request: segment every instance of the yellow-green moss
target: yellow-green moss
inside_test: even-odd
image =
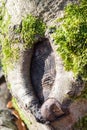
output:
[[[7,69],[10,68],[12,68],[13,64],[11,63],[14,63],[19,57],[20,53],[20,44],[24,45],[23,46],[21,49],[24,49],[21,51],[23,51],[27,48],[31,48],[34,43],[38,40],[38,37],[44,37],[44,33],[45,33],[46,26],[41,19],[38,18],[34,16],[30,15],[26,16],[28,17],[23,18],[22,22],[19,26],[13,25],[15,26],[11,28],[10,25],[10,18],[8,14],[8,19],[6,19],[4,18],[2,23],[1,25],[2,37],[1,41],[2,45],[2,51],[3,57],[2,61],[4,70],[7,74]],[[6,12],[7,13],[5,10],[4,16],[6,16]],[[21,42],[22,40],[22,44]]]
[[[70,4],[65,8],[64,13],[64,17],[60,19],[59,19],[56,21],[62,24],[56,28],[55,33],[53,35],[54,40],[57,45],[58,43],[58,48],[57,50],[58,52],[62,58],[64,62],[65,69],[68,71],[72,70],[77,78],[78,74],[79,75],[85,80],[87,80],[87,0],[82,0],[78,3],[80,4]]]
[[[25,48],[27,46],[32,47],[33,43],[36,41],[37,41],[38,36],[43,37],[44,37],[46,26],[41,19],[38,18],[31,15],[28,15],[27,17],[23,19],[22,24],[22,30],[21,31],[22,37],[25,43]]]
[[[0,44],[2,49],[0,50],[2,50],[1,54],[2,52],[1,56],[2,60],[1,58],[2,62],[2,66],[6,67],[4,66],[6,66],[5,63],[8,64],[8,58],[10,54],[9,46],[8,42],[9,44],[8,39],[8,26],[10,23],[10,16],[9,16],[7,11],[5,7],[5,4],[2,0],[1,4],[2,3],[0,7]],[[4,59],[7,59],[7,62],[4,63]]]

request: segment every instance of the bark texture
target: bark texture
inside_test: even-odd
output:
[[[11,92],[12,94],[16,99],[20,108],[23,112],[26,118],[27,117],[28,118],[31,123],[30,122],[29,129],[31,130],[35,129],[36,130],[59,130],[57,129],[64,130],[65,127],[67,129],[65,130],[70,130],[75,121],[77,121],[77,118],[82,117],[87,112],[87,108],[83,109],[85,103],[87,107],[87,102],[83,100],[80,101],[80,100],[76,102],[71,104],[72,100],[72,98],[71,97],[79,95],[79,94],[84,87],[84,84],[82,80],[78,78],[76,80],[72,72],[68,72],[64,70],[64,67],[63,62],[56,52],[56,47],[52,41],[50,37],[50,33],[49,35],[47,34],[48,35],[44,37],[46,38],[39,38],[39,36],[37,42],[49,42],[52,49],[52,54],[49,50],[48,52],[50,52],[48,55],[47,60],[48,58],[48,64],[50,64],[50,60],[51,54],[54,56],[55,66],[54,70],[56,70],[56,73],[53,84],[49,92],[48,92],[46,96],[44,91],[40,90],[45,94],[43,104],[39,101],[43,99],[37,99],[40,98],[39,93],[38,95],[36,94],[33,86],[32,86],[30,73],[31,63],[32,56],[35,50],[34,51],[34,46],[31,48],[23,49],[23,40],[20,40],[20,43],[18,43],[22,49],[20,49],[20,53],[19,58],[16,62],[14,60],[13,63],[13,69],[9,69],[8,74],[7,72],[8,77],[8,81],[11,85]],[[63,10],[66,4],[70,2],[77,2],[74,0],[54,0],[56,1],[50,0],[25,0],[17,0],[11,1],[13,0],[7,0],[6,6],[9,14],[11,15],[11,22],[10,27],[14,29],[14,26],[20,25],[22,20],[22,17],[24,17],[28,14],[32,14],[41,18],[42,18],[47,25],[51,24],[54,19],[58,17],[62,17],[63,13]],[[9,37],[12,37],[14,34],[10,29],[9,32]],[[78,107],[80,108],[81,106],[82,105],[83,105],[82,110],[83,111],[79,112]],[[47,65],[46,58],[43,63]],[[41,52],[41,56],[45,50],[43,46],[43,52]],[[68,125],[68,121],[72,121],[71,120],[73,121],[69,124]],[[64,117],[64,115],[69,114],[69,113],[71,114]],[[77,112],[77,110],[79,114],[75,115]],[[46,67],[43,68],[46,70]],[[46,124],[41,124],[41,123],[45,123]],[[81,105],[79,103],[81,102]],[[46,75],[45,78],[46,80]],[[40,123],[37,122],[42,122]]]
[[[12,17],[12,24],[16,24],[20,23],[23,16],[25,16],[30,13],[36,16],[38,16],[44,19],[44,20],[47,24],[51,24],[51,20],[52,22],[55,18],[60,17],[63,15],[63,10],[67,3],[71,2],[75,2],[78,0],[54,0],[56,1],[48,0],[25,0],[27,1],[21,0],[13,0],[15,1],[8,0],[7,2],[7,6],[9,13]]]

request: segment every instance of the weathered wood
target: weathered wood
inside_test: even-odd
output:
[[[72,126],[80,119],[85,116],[87,115],[87,100],[85,99],[80,99],[72,103],[69,107],[70,114],[66,116],[63,118],[59,119],[59,120],[54,122],[51,124],[54,128],[54,130],[73,130]]]
[[[36,121],[39,121],[43,123],[49,123],[46,121],[52,121],[56,119],[68,111],[66,109],[73,111],[77,108],[79,104],[80,100],[77,104],[77,105],[74,110],[72,108],[70,109],[69,108],[71,101],[72,101],[70,97],[78,95],[84,87],[82,80],[76,80],[72,72],[66,72],[64,69],[63,63],[61,59],[57,54],[56,52],[56,48],[52,42],[50,42],[54,55],[56,63],[55,62],[56,68],[56,73],[55,80],[53,83],[52,89],[50,91],[50,95],[48,91],[47,97],[44,92],[44,96],[45,94],[47,100],[42,105],[42,107],[40,101],[38,100],[42,100],[43,97],[40,98],[39,94],[36,94],[35,95],[35,91],[37,91],[36,93],[39,91],[34,89],[32,85],[30,74],[31,62],[32,55],[34,50],[34,48],[30,49],[31,48],[28,48],[24,50],[23,47],[23,39],[22,42],[18,43],[21,48],[22,46],[22,52],[20,48],[20,53],[19,58],[16,63],[13,60],[13,70],[9,69],[8,74],[8,81],[11,85],[11,92],[12,94],[16,99],[21,109],[25,116],[26,117],[32,122],[30,125],[30,130],[52,130],[52,129],[56,130],[60,129],[64,130],[64,127],[60,126],[59,128],[59,119],[55,122],[48,125],[39,123]],[[50,0],[37,1],[25,0],[27,1],[22,0],[18,1],[18,0],[11,1],[13,0],[8,0],[6,5],[8,12],[11,16],[11,26],[13,27],[17,25],[20,25],[22,18],[22,16],[25,16],[30,13],[41,18],[45,21],[47,25],[53,20],[57,17],[61,16],[62,18],[63,13],[63,9],[66,4],[69,1],[61,0],[54,0],[56,1]],[[62,118],[61,119],[61,126],[64,122],[63,123],[63,119],[67,121],[65,125],[67,129],[67,126],[68,118],[64,117]],[[47,58],[50,65],[50,59],[49,57],[51,53],[48,53],[48,57]],[[15,35],[10,31],[9,31],[10,35]],[[83,102],[82,100],[82,105],[79,107],[84,106]],[[84,116],[86,112],[86,110],[85,109],[84,112]],[[73,122],[69,128],[71,129]],[[79,86],[79,81],[81,84],[81,86]],[[46,73],[47,73],[46,67],[45,69]],[[52,116],[51,120],[50,118],[51,114]],[[77,116],[79,117],[81,113]],[[44,47],[43,45],[43,49],[44,51]],[[40,40],[39,38],[38,41]],[[43,38],[42,41],[43,43]]]
[[[15,1],[8,0],[7,2],[7,6],[8,12],[11,16],[11,23],[15,25],[18,24],[20,24],[21,21],[23,16],[26,16],[28,14],[32,14],[36,16],[40,16],[38,17],[43,18],[44,21],[49,25],[57,18],[62,16],[63,14],[63,10],[67,3],[71,2],[75,2],[79,0],[54,0],[56,1],[50,0],[26,0],[27,1],[23,0],[13,0]]]
[[[19,60],[17,60],[19,61],[15,63],[15,65],[14,69],[10,70],[8,73],[8,81],[10,82],[11,86],[11,92],[13,96],[17,99],[17,101],[21,102],[21,104],[25,107],[23,108],[30,109],[32,113],[33,113],[37,120],[38,118],[38,121],[40,117],[41,119],[39,112],[39,110],[40,106],[39,101],[35,95],[31,82],[30,75],[30,67],[32,54],[33,50],[31,49],[27,49],[27,50],[23,52],[22,51],[20,55],[21,55]],[[26,62],[27,60],[27,64]]]
[[[44,39],[44,40],[36,44],[35,43],[34,51],[31,62],[31,76],[32,86],[35,88],[33,89],[37,92],[35,92],[39,99],[42,104],[47,98],[52,88],[55,78],[56,73],[55,58],[53,50],[48,39]]]

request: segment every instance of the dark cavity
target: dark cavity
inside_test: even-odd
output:
[[[31,75],[31,79],[32,85],[34,89],[36,95],[41,103],[43,103],[47,98],[51,90],[55,79],[56,71],[55,62],[55,58],[53,50],[50,43],[48,39],[46,39],[42,41],[37,43],[36,45],[35,43],[34,50],[34,51],[31,62],[31,70],[30,68]]]

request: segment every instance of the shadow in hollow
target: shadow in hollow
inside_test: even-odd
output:
[[[35,43],[34,51],[31,62],[31,78],[32,84],[34,88],[36,96],[38,97],[41,103],[43,103],[46,99],[48,96],[52,88],[54,80],[55,80],[56,71],[55,70],[55,59],[54,54],[52,48],[48,39],[44,39],[43,41],[39,42],[36,44]]]

